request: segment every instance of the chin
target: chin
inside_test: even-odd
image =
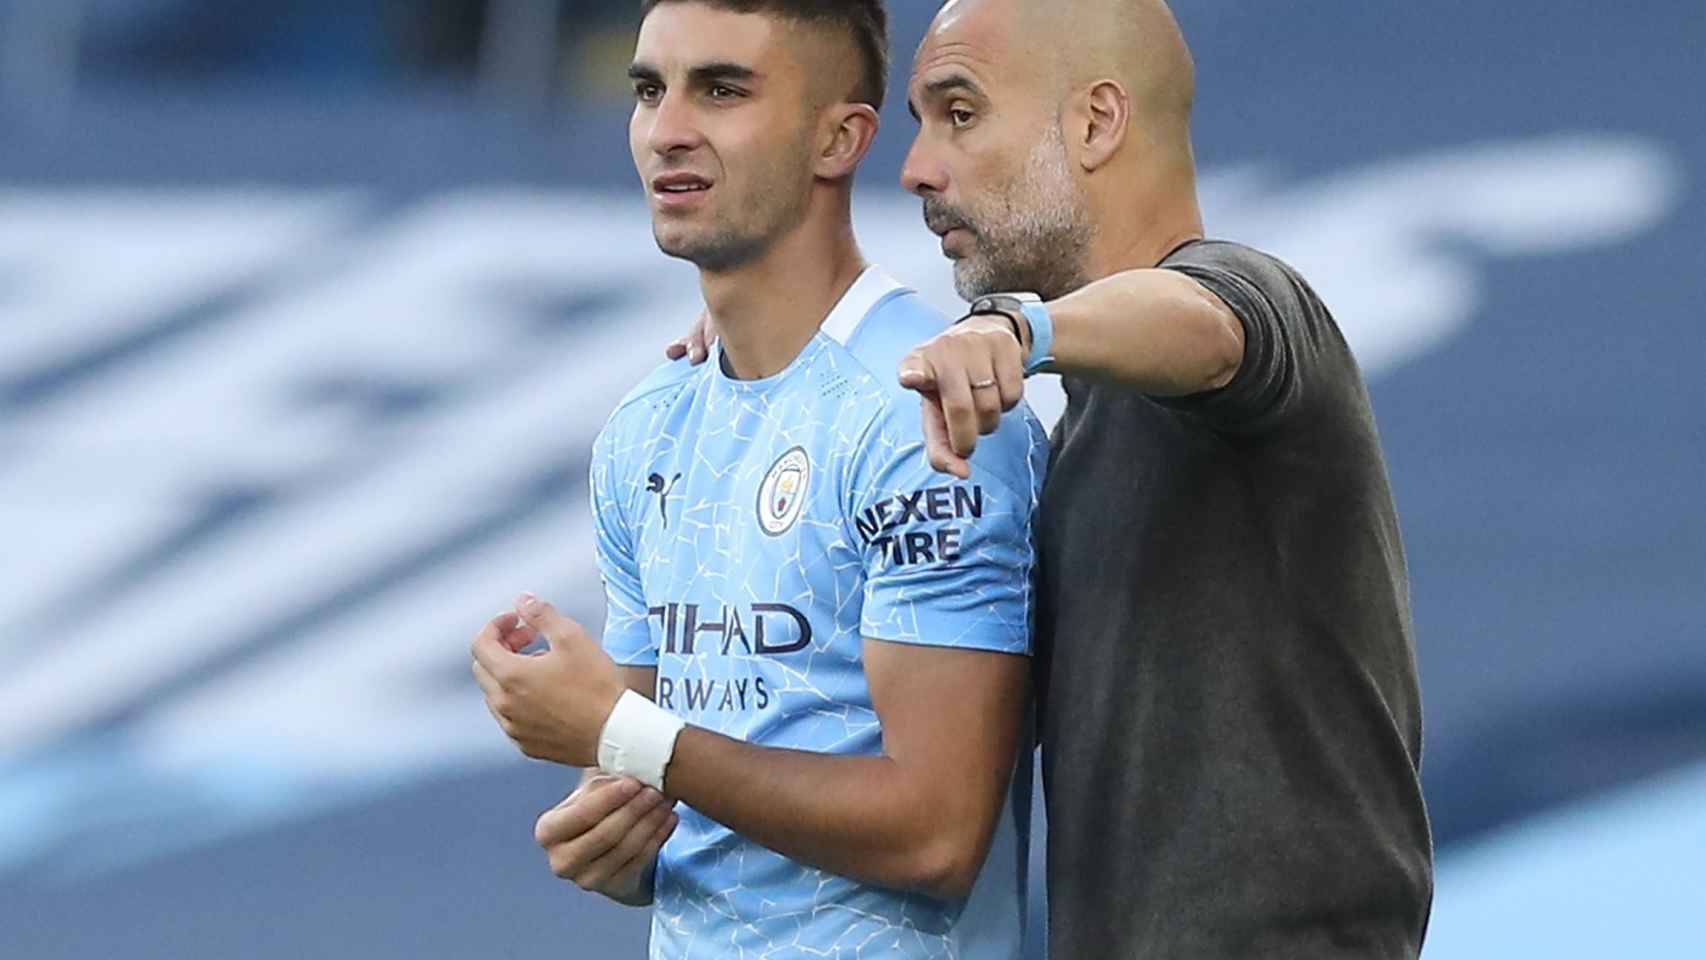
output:
[[[691,248],[686,245],[672,239],[661,236],[656,237],[658,249],[665,255],[676,259],[692,261]]]
[[[690,262],[702,270],[712,272],[724,272],[744,266],[762,254],[764,248],[760,244],[725,235],[702,236],[684,235],[672,235],[658,230],[655,235],[661,251],[670,257]]]
[[[963,300],[970,301],[986,295],[1011,289],[1000,285],[982,266],[969,259],[961,259],[954,263],[953,271],[956,292]]]
[[[696,263],[706,256],[708,244],[704,238],[694,236],[688,231],[655,228],[654,235],[657,245],[661,252],[670,257]]]

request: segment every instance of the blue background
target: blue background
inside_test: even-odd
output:
[[[34,69],[41,3],[0,9],[0,262],[0,855],[0,956],[639,956],[645,918],[581,895],[546,872],[531,822],[572,784],[571,773],[517,759],[490,724],[465,673],[466,639],[520,589],[541,591],[590,622],[601,616],[585,533],[585,462],[592,430],[696,308],[691,272],[656,254],[626,152],[625,105],[587,75],[625,36],[619,15],[570,5],[564,91],[544,105],[484,95],[464,80],[399,72],[380,38],[384,4],[265,3],[239,18],[208,3],[87,3],[74,87]],[[1581,2],[1291,5],[1180,0],[1200,77],[1197,142],[1211,232],[1263,244],[1299,264],[1338,312],[1369,373],[1409,552],[1426,712],[1425,782],[1439,849],[1439,892],[1427,956],[1692,956],[1699,949],[1706,851],[1706,390],[1700,375],[1706,295],[1706,5],[1666,0],[1631,7]],[[949,310],[947,272],[897,180],[911,128],[900,86],[930,5],[895,3],[896,78],[878,147],[861,175],[860,227],[871,253]]]

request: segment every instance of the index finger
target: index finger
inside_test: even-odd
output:
[[[937,372],[921,350],[914,350],[901,360],[898,366],[897,377],[902,387],[923,393],[935,391],[937,382]]]
[[[496,614],[481,632],[495,631],[495,639],[512,653],[518,653],[538,639],[538,631],[524,623],[515,611],[511,610]]]
[[[939,399],[931,393],[923,396],[923,429],[928,459],[935,470],[953,475],[963,480],[970,479],[971,471],[969,462],[955,453],[949,443],[946,425]]]
[[[475,662],[495,675],[502,669],[505,656],[514,656],[513,652],[505,646],[494,625],[488,624],[475,638],[469,650]]]

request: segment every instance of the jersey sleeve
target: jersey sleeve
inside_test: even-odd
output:
[[[651,636],[632,529],[623,506],[619,466],[614,457],[614,424],[608,424],[594,442],[589,484],[597,566],[603,583],[607,606],[603,640],[604,648],[619,665],[643,667],[656,666],[659,657]]]
[[[1004,418],[1002,428],[979,443],[970,481],[933,471],[925,452],[919,403],[902,399],[888,402],[868,430],[850,472],[848,498],[852,535],[862,551],[865,579],[862,613],[863,636],[888,641],[1029,655],[1034,602],[1032,517],[1046,466],[1046,441],[1034,419],[1023,409]]]
[[[1239,432],[1260,432],[1309,414],[1332,411],[1361,390],[1360,371],[1333,318],[1311,288],[1285,264],[1255,249],[1232,243],[1214,241],[1191,245],[1162,265],[1190,277],[1223,301],[1239,320],[1245,332],[1245,357],[1234,379],[1221,389],[1188,397],[1157,400],[1165,405],[1204,416],[1222,428]]]

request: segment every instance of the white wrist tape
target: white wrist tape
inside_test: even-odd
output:
[[[621,696],[606,721],[600,736],[597,757],[599,768],[608,773],[631,776],[656,789],[662,791],[665,772],[672,757],[676,739],[686,723],[639,694],[627,689]]]

